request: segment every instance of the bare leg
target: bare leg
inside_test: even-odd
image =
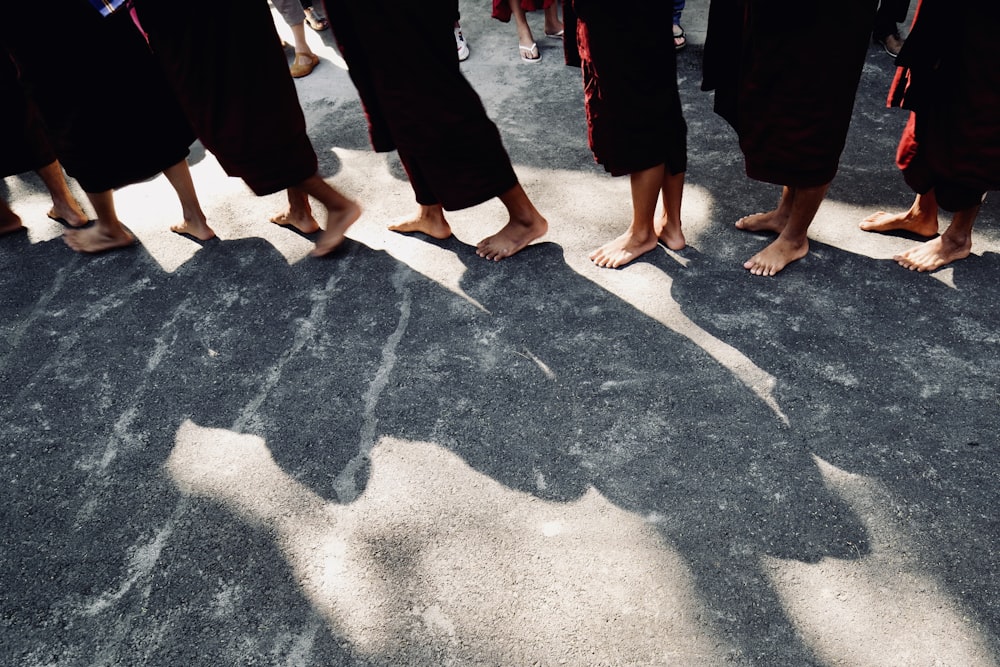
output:
[[[404,233],[420,232],[437,239],[445,239],[450,237],[452,233],[450,226],[444,216],[443,207],[439,204],[432,205],[419,205],[419,210],[415,218],[397,224],[389,225],[388,230]]]
[[[306,36],[304,22],[289,26],[293,36],[294,44],[294,49],[297,54],[315,55],[306,41]]]
[[[331,252],[343,242],[347,230],[360,216],[362,211],[359,205],[346,197],[323,180],[317,173],[295,186],[319,201],[326,209],[326,226],[320,235],[315,247],[311,254],[316,257],[325,255]]]
[[[625,233],[600,247],[588,256],[598,267],[619,268],[657,247],[658,238],[654,223],[655,208],[664,180],[664,164],[656,167],[631,174],[630,181],[633,210],[633,218]]]
[[[681,250],[687,244],[682,231],[681,212],[681,206],[685,174],[682,172],[678,174],[670,174],[665,168],[662,186],[663,215],[656,228],[658,239],[668,248],[672,250]]]
[[[308,194],[304,190],[293,187],[287,189],[286,193],[290,208],[285,212],[270,218],[270,222],[283,226],[290,226],[305,234],[310,234],[320,230],[320,226],[313,215]]]
[[[516,25],[519,47],[519,54],[522,59],[529,60],[540,60],[540,56],[524,11],[520,4],[519,0],[511,0],[510,7]]]
[[[968,257],[971,252],[972,239],[971,235],[973,226],[981,205],[976,206],[955,213],[951,224],[940,237],[925,242],[893,257],[901,266],[921,272],[933,271],[955,261]]]
[[[72,227],[80,227],[87,223],[88,219],[82,208],[70,191],[64,176],[62,168],[57,160],[35,171],[43,181],[52,199],[53,207],[47,214],[49,218],[62,222]]]
[[[20,217],[12,210],[7,202],[2,198],[0,198],[0,237],[20,230],[24,228]]]
[[[917,195],[909,210],[902,213],[892,214],[880,211],[865,218],[859,225],[861,230],[874,232],[886,232],[899,230],[911,232],[920,236],[929,237],[936,235],[939,229],[938,208],[935,191],[931,189],[928,193]]]
[[[164,170],[164,174],[174,189],[177,195],[182,208],[183,222],[170,227],[171,231],[181,234],[186,234],[204,241],[215,237],[215,233],[207,224],[207,219],[201,208],[186,159],[181,161]]]
[[[829,187],[829,183],[818,187],[785,187],[778,211],[787,210],[787,216],[777,216],[767,224],[775,224],[783,219],[785,223],[776,239],[763,250],[745,262],[744,267],[755,275],[773,276],[791,263],[806,256],[809,248],[807,236],[808,229]]]
[[[769,212],[752,214],[739,219],[735,224],[738,229],[755,232],[766,231],[780,233],[787,223],[790,214],[795,192],[786,186],[783,190],[777,208]]]
[[[528,198],[521,185],[517,184],[509,190],[501,195],[500,199],[507,209],[509,216],[508,223],[497,233],[477,243],[477,254],[481,257],[497,261],[515,254],[547,232],[548,226],[547,222],[540,214]]]
[[[545,21],[544,22],[544,31],[547,36],[561,36],[564,26],[558,15],[559,2],[553,2],[549,7],[544,10]],[[517,2],[517,0],[512,1]]]
[[[319,58],[311,49],[306,41],[304,21],[290,26],[289,26],[293,35],[295,58],[290,68],[291,74],[295,79],[309,75],[319,62]]]
[[[80,229],[69,229],[64,232],[64,240],[74,251],[86,253],[96,253],[132,245],[135,240],[131,233],[124,228],[117,216],[112,191],[108,190],[98,193],[87,193],[88,198],[97,215],[97,219],[92,226]]]

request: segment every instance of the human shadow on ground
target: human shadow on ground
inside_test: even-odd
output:
[[[504,486],[560,503],[578,499],[592,486],[628,512],[653,517],[664,539],[689,563],[706,604],[721,621],[705,621],[734,646],[737,656],[774,655],[800,663],[812,660],[759,569],[761,555],[811,562],[827,557],[851,559],[866,552],[866,532],[846,504],[826,488],[809,453],[744,386],[697,347],[569,269],[557,245],[543,244],[499,265],[479,259],[469,245],[445,241],[467,267],[460,285],[485,311],[385,254],[350,241],[335,262],[309,261],[290,266],[268,243],[252,238],[205,247],[173,274],[165,274],[141,247],[96,258],[77,258],[57,240],[2,251],[20,257],[34,279],[4,275],[4,294],[20,291],[26,298],[5,303],[6,320],[23,326],[2,370],[8,393],[4,414],[9,443],[2,466],[14,500],[4,508],[3,564],[14,582],[4,599],[11,655],[109,655],[146,664],[217,664],[256,655],[289,655],[297,641],[346,665],[353,659],[336,628],[319,630],[313,609],[303,600],[267,525],[245,524],[213,503],[181,496],[161,470],[184,420],[263,437],[282,470],[330,502],[340,499],[343,468],[381,435],[438,443]],[[363,464],[350,481],[363,494],[368,472]]]
[[[272,246],[259,239],[222,242],[200,251],[174,274],[164,273],[142,247],[95,257],[80,257],[58,240],[3,245],[3,285],[3,337],[14,346],[3,356],[3,471],[8,493],[0,519],[7,535],[0,552],[6,577],[3,601],[5,663],[34,664],[56,660],[69,664],[92,664],[99,656],[131,664],[265,664],[306,647],[340,665],[351,660],[302,598],[266,528],[235,524],[213,504],[188,503],[161,471],[179,424],[188,416],[252,432],[260,427],[252,403],[268,370],[278,366],[300,319],[310,313],[310,297],[337,264],[314,262],[311,272],[296,272]],[[288,416],[337,407],[333,396],[309,397]]]
[[[397,362],[398,378],[385,398],[387,404],[408,405],[415,414],[434,415],[435,428],[427,432],[427,420],[402,419],[388,431],[413,440],[432,440],[451,448],[473,467],[508,486],[549,500],[572,501],[592,486],[617,505],[640,516],[658,516],[663,537],[689,565],[722,634],[748,655],[768,655],[770,645],[779,661],[811,661],[759,568],[763,554],[813,563],[825,557],[854,558],[867,552],[867,535],[849,508],[826,488],[808,450],[750,391],[700,348],[584,278],[566,265],[560,247],[545,242],[498,266],[482,262],[469,247],[452,240],[442,243],[466,264],[461,287],[488,311],[415,309],[411,329],[444,330],[457,354],[442,354],[437,340],[406,337]]]
[[[684,268],[663,259],[656,264],[673,279],[671,293],[686,315],[706,331],[738,349],[778,380],[775,396],[789,417],[793,440],[806,450],[843,470],[875,480],[890,490],[892,506],[885,509],[909,527],[922,566],[943,584],[965,614],[975,618],[996,650],[1000,627],[1000,594],[993,574],[1000,565],[993,545],[999,532],[993,508],[997,499],[996,432],[999,414],[997,386],[1000,319],[992,286],[1000,261],[994,252],[955,263],[952,288],[931,276],[908,271],[887,260],[874,260],[814,242],[811,256],[786,270],[776,279],[753,277],[700,253]]]

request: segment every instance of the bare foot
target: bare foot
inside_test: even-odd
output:
[[[76,228],[84,226],[88,223],[88,218],[79,208],[74,209],[68,206],[56,205],[47,213],[47,217],[55,221],[68,226]]]
[[[736,228],[741,230],[754,232],[765,231],[780,233],[784,228],[788,220],[787,215],[779,214],[779,208],[769,212],[752,214],[739,219],[735,224]]]
[[[291,227],[305,234],[310,234],[320,230],[320,226],[312,214],[310,209],[305,209],[307,210],[294,212],[290,210],[270,218],[270,222],[280,226]]]
[[[343,208],[328,210],[327,224],[326,229],[322,231],[314,249],[310,254],[315,257],[327,255],[343,242],[347,229],[356,222],[362,212],[361,208],[355,202],[351,202]]]
[[[86,253],[98,253],[118,248],[130,246],[135,242],[135,237],[121,226],[114,232],[107,232],[100,224],[82,229],[70,229],[65,231],[63,236],[65,243],[77,252]]]
[[[526,220],[516,220],[512,219],[500,230],[495,234],[480,241],[477,245],[477,256],[496,261],[512,256],[532,242],[545,234],[548,228],[547,222],[540,214],[534,213],[533,218]]]
[[[912,208],[904,212],[895,214],[879,211],[863,219],[859,226],[861,230],[873,232],[907,231],[920,236],[927,237],[935,236],[938,232],[939,224],[936,211],[929,215],[921,215],[914,213]]]
[[[23,230],[24,228],[21,219],[15,215],[13,217],[7,218],[6,217],[0,220],[0,236],[2,236]]]
[[[189,235],[202,241],[206,241],[215,237],[216,233],[207,224],[206,219],[203,218],[195,220],[190,220],[186,219],[181,223],[170,227],[171,231],[180,234]]]
[[[617,268],[625,265],[657,247],[658,238],[645,232],[635,233],[630,230],[595,250],[588,256],[596,265],[603,268]]]
[[[773,276],[793,262],[805,257],[808,253],[809,245],[807,240],[800,243],[793,243],[779,237],[770,244],[763,250],[742,265],[754,275]]]
[[[686,240],[682,231],[682,226],[680,222],[672,223],[664,217],[657,226],[658,228],[657,232],[658,240],[668,248],[675,251],[683,249],[686,245]]]
[[[438,206],[431,207],[421,206],[417,216],[397,224],[389,225],[388,230],[403,233],[411,233],[420,232],[437,239],[447,239],[452,235],[452,231],[443,214],[443,210]]]
[[[934,271],[952,262],[963,259],[969,256],[971,252],[971,237],[964,241],[956,241],[945,235],[920,244],[892,258],[899,264],[906,268],[920,272]]]

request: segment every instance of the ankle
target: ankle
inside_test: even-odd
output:
[[[951,246],[958,248],[971,246],[971,232],[967,232],[963,230],[954,230],[950,228],[941,235],[941,241]]]

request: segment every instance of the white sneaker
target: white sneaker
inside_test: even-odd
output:
[[[470,50],[461,30],[460,26],[456,23],[454,29],[454,33],[457,47],[458,61],[464,61],[470,56]]]

